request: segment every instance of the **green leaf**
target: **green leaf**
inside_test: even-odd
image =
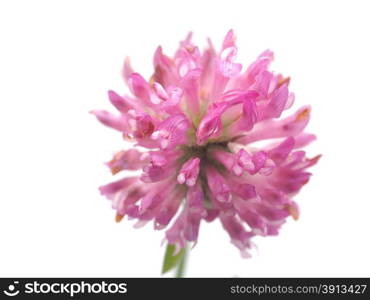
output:
[[[184,248],[179,251],[180,252],[175,255],[174,254],[175,250],[175,246],[171,244],[168,244],[166,250],[162,268],[162,274],[164,274],[173,269],[182,261],[185,252]]]

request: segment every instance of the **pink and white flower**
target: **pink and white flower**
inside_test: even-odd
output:
[[[180,250],[189,242],[196,243],[202,221],[208,222],[219,219],[234,245],[238,247],[244,256],[248,256],[254,236],[276,235],[288,217],[298,218],[299,210],[294,200],[301,187],[308,182],[311,175],[307,169],[316,163],[320,156],[308,159],[302,148],[315,139],[314,135],[303,132],[310,119],[310,106],[302,107],[289,116],[281,118],[282,112],[293,105],[295,97],[289,90],[290,79],[269,71],[269,66],[273,59],[273,52],[266,50],[244,71],[236,58],[237,51],[235,35],[232,30],[227,33],[219,52],[211,44],[202,52],[191,42],[191,34],[183,41],[173,57],[167,57],[159,46],[154,56],[154,73],[148,81],[139,74],[133,71],[127,59],[123,68],[123,75],[132,95],[121,95],[112,91],[108,92],[109,99],[117,110],[117,114],[101,111],[91,111],[103,124],[121,132],[126,140],[134,142],[131,149],[118,152],[107,164],[113,175],[125,170],[142,170],[141,175],[122,179],[101,187],[100,192],[111,200],[119,221],[125,215],[138,220],[137,227],[152,221],[156,230],[170,226],[166,233],[166,239]],[[259,141],[268,141],[264,147],[257,146]]]

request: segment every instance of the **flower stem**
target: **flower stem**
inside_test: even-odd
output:
[[[188,248],[186,245],[183,249],[184,251],[183,256],[182,254],[181,259],[177,267],[176,274],[176,278],[183,278],[184,276],[185,271],[186,267],[187,258],[188,254]]]

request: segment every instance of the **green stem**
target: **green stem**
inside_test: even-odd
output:
[[[183,256],[182,254],[181,259],[177,267],[176,276],[176,278],[183,278],[184,276],[185,271],[186,267],[187,258],[188,254],[188,248],[186,245],[183,249],[184,251]]]

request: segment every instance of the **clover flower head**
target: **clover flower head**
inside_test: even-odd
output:
[[[142,170],[140,175],[126,177],[100,187],[101,193],[111,200],[119,221],[125,216],[139,221],[134,226],[138,227],[152,221],[155,229],[167,229],[165,235],[169,244],[175,245],[178,251],[188,243],[197,243],[200,224],[218,219],[230,237],[232,243],[239,248],[244,257],[249,255],[253,237],[276,235],[288,217],[298,218],[299,212],[297,204],[293,200],[302,186],[308,182],[311,174],[305,170],[317,162],[320,156],[308,158],[302,148],[315,139],[314,135],[303,132],[309,120],[311,108],[306,105],[285,118],[280,117],[284,110],[288,110],[294,102],[294,94],[289,91],[290,78],[269,71],[269,66],[273,59],[273,52],[266,50],[244,71],[236,58],[237,51],[235,34],[230,30],[223,41],[220,51],[216,51],[210,40],[207,48],[202,52],[191,42],[191,33],[181,43],[173,57],[165,56],[160,46],[154,53],[154,73],[148,81],[131,68],[129,60],[125,61],[122,73],[131,95],[120,95],[112,91],[108,92],[109,100],[117,111],[116,115],[105,111],[92,111],[100,122],[122,133],[124,139],[133,143],[132,148],[118,152],[107,164],[113,175],[125,170]],[[263,146],[258,146],[260,141],[269,141]]]

